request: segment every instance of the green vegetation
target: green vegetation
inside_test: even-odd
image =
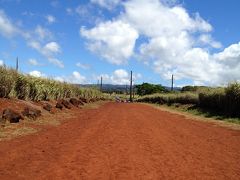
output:
[[[175,103],[186,104],[194,104],[198,103],[198,95],[194,93],[188,92],[186,93],[166,93],[147,95],[140,97],[136,100],[139,102],[155,103],[158,104],[166,104],[170,105]]]
[[[167,92],[167,91],[164,87],[160,85],[156,85],[147,83],[143,83],[142,85],[136,85],[137,93],[137,94],[141,96],[146,95],[152,94],[156,93]]]
[[[15,70],[4,67],[0,67],[0,97],[5,98],[12,97],[25,100],[31,100],[35,101],[42,100],[57,99],[73,97],[82,97],[87,99],[100,98],[104,95],[98,90],[93,88],[80,88],[79,86],[66,83],[59,82],[54,80],[43,78],[38,78],[16,72]]]
[[[195,87],[188,86],[183,88],[182,92],[168,93],[164,93],[142,96],[137,99],[138,102],[143,102],[161,104],[165,104],[170,105],[174,104],[183,105],[187,104],[191,105],[191,109],[197,109],[198,112],[202,112],[206,114],[211,114],[212,116],[217,115],[228,117],[240,117],[240,83],[233,83],[224,88],[199,87],[195,86]]]

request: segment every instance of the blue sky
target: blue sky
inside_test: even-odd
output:
[[[20,62],[20,70],[24,73],[36,76],[48,77],[73,83],[96,83],[101,75],[105,83],[124,84],[129,84],[129,71],[133,70],[135,83],[147,82],[170,85],[170,76],[174,73],[176,86],[193,85],[224,85],[230,82],[240,80],[240,10],[240,1],[236,0],[177,0],[88,0],[75,1],[71,0],[40,0],[0,0],[0,65],[4,64],[14,68],[17,55]]]

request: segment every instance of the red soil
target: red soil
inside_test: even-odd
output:
[[[97,109],[85,110],[80,110],[76,111],[76,118],[66,122],[57,127],[48,128],[35,134],[22,137],[9,141],[0,142],[0,179],[109,179],[218,179],[240,179],[240,131],[232,130],[208,123],[184,119],[184,116],[164,112],[149,106],[138,104],[109,103]]]

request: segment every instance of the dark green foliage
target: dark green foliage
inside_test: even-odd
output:
[[[223,114],[227,116],[234,117],[240,117],[240,84],[236,83],[230,85],[224,89],[218,89],[214,91],[209,91],[204,93],[200,93],[199,96],[199,106],[205,109],[210,109]]]
[[[207,91],[214,89],[215,89],[217,88],[213,88],[204,86],[183,86],[181,91],[184,92],[200,92],[198,93],[202,92]]]
[[[240,84],[236,83],[229,85],[226,89],[225,91],[226,95],[226,99],[227,99],[226,103],[225,107],[226,106],[225,110],[232,116],[236,116],[240,117]]]
[[[138,95],[142,96],[156,93],[167,92],[167,91],[164,87],[160,85],[156,85],[147,83],[143,83],[142,85],[136,85],[137,93]]]
[[[218,114],[230,117],[240,117],[240,84],[236,83],[234,83],[229,85],[229,86],[225,88],[221,88],[197,87],[187,87],[183,89],[186,91],[195,91],[194,93],[189,92],[175,93],[164,93],[160,94],[148,95],[141,97],[136,101],[140,102],[146,102],[151,103],[166,104],[170,105],[175,103],[184,104],[193,104],[197,106],[195,107],[199,107],[205,111],[214,112]]]

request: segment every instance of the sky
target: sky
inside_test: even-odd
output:
[[[240,81],[240,0],[234,0],[116,0],[33,0],[0,0],[0,65],[5,65],[9,67],[15,67],[16,59],[18,57],[21,72],[38,77],[52,78],[56,80],[82,84],[95,83],[103,76],[103,83],[120,84],[129,84],[130,71],[132,70],[135,84],[146,82],[170,86],[172,73],[175,86],[196,85],[221,86],[236,81]]]

